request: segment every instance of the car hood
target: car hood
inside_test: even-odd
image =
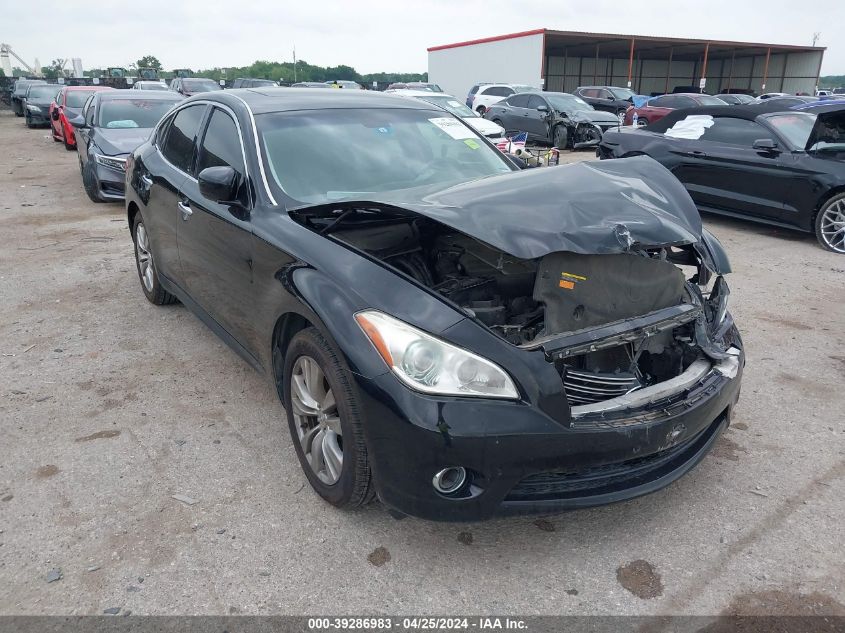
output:
[[[479,117],[467,117],[462,119],[477,131],[484,136],[495,134],[504,134],[505,130],[500,126],[492,121]]]
[[[592,122],[596,123],[609,122],[618,123],[618,117],[610,112],[596,110],[592,111],[580,111],[575,111],[566,115],[575,122]]]
[[[52,99],[27,99],[26,101],[27,105],[33,105],[38,106],[42,108],[49,108],[52,102]]]
[[[107,155],[117,155],[129,153],[133,151],[149,138],[152,128],[109,129],[103,128],[98,128],[96,142],[98,147]]]
[[[611,254],[628,252],[639,247],[663,246],[697,243],[703,238],[701,218],[688,193],[670,171],[649,157],[639,156],[609,161],[591,161],[566,166],[532,169],[490,177],[420,194],[419,189],[380,194],[368,200],[343,203],[344,207],[383,204],[406,209],[436,221],[519,258],[534,259],[553,252],[566,251],[583,254]],[[324,207],[337,205],[314,205]]]

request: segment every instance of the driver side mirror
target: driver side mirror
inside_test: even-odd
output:
[[[764,138],[762,139],[758,139],[753,142],[752,148],[758,151],[772,153],[776,153],[780,152],[778,144],[775,140],[768,138]]]
[[[239,175],[232,167],[226,166],[207,167],[201,171],[198,176],[198,183],[200,192],[206,199],[223,204],[241,204],[236,200],[240,183]]]

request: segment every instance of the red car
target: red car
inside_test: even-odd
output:
[[[66,86],[59,91],[49,110],[52,136],[54,141],[64,143],[66,150],[75,150],[76,144],[74,130],[69,121],[80,115],[83,105],[92,93],[99,90],[112,90],[113,88],[101,86]]]
[[[676,109],[703,106],[728,105],[723,101],[710,95],[695,93],[679,93],[677,94],[667,94],[649,99],[643,106],[639,107],[630,106],[625,112],[624,119],[624,125],[632,125],[634,112],[638,114],[638,125],[647,125],[660,119]]]

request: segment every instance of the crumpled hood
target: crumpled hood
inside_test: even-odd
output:
[[[26,100],[27,105],[34,105],[39,107],[43,109],[45,108],[49,108],[52,102],[52,98],[33,98]]]
[[[446,225],[516,257],[531,260],[559,250],[587,254],[610,254],[627,252],[639,245],[644,247],[698,243],[702,236],[701,218],[689,194],[671,172],[650,157],[640,156],[606,161],[593,161],[563,166],[524,170],[460,184],[419,197],[419,191],[378,195],[366,202],[387,204],[407,209]]]
[[[571,120],[578,122],[583,122],[587,121],[597,123],[609,122],[618,123],[618,117],[609,112],[596,110],[592,111],[575,111],[568,115]]]
[[[107,128],[98,128],[96,143],[99,148],[107,155],[117,155],[130,153],[147,140],[153,128],[105,129]]]

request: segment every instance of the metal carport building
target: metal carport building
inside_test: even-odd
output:
[[[481,81],[528,84],[548,90],[569,92],[582,85],[602,85],[629,86],[639,94],[652,94],[670,92],[677,87],[693,86],[698,90],[704,81],[704,91],[713,94],[725,91],[806,93],[813,94],[817,84],[825,48],[820,47],[579,32],[538,29],[428,48],[428,80],[437,83],[446,91],[460,97],[465,96],[472,85]]]

